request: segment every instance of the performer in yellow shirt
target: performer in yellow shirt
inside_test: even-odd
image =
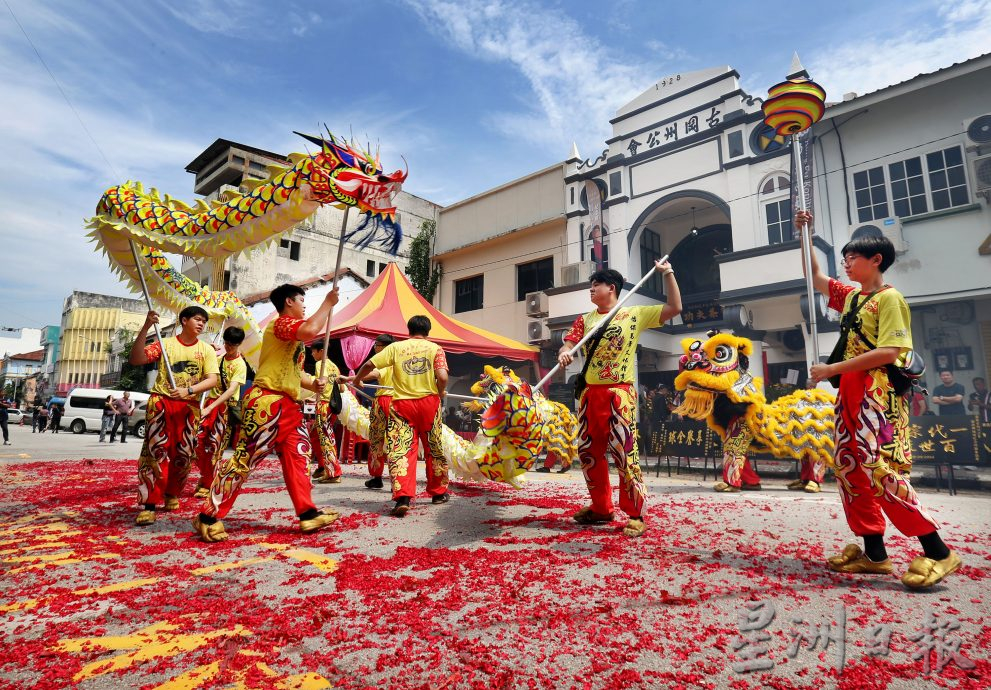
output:
[[[368,469],[371,478],[364,483],[368,489],[383,489],[382,478],[387,457],[386,434],[388,417],[390,413],[393,396],[391,367],[385,369],[374,369],[366,378],[377,379],[381,388],[377,389],[370,412]],[[376,355],[395,340],[390,334],[381,334],[376,339],[372,349]]]
[[[814,250],[811,254],[812,284],[829,299],[830,308],[843,312],[841,338],[847,337],[840,360],[811,366],[810,375],[814,382],[839,376],[836,406],[834,471],[848,524],[852,532],[863,539],[864,547],[849,543],[840,554],[827,558],[827,566],[833,571],[845,573],[889,574],[894,570],[884,543],[886,517],[903,535],[918,538],[924,553],[913,560],[901,581],[914,590],[931,587],[959,568],[962,559],[941,540],[937,522],[924,507],[909,480],[912,458],[909,432],[909,390],[896,390],[889,365],[899,364],[912,348],[911,319],[909,307],[901,293],[884,283],[883,273],[896,261],[895,247],[886,237],[866,236],[853,239],[840,250],[848,279],[860,284],[860,290],[830,277],[820,269]],[[794,219],[797,227],[814,224],[811,212],[799,211]]]
[[[147,404],[145,434],[139,460],[139,503],[144,505],[134,521],[139,525],[149,525],[155,522],[157,504],[164,500],[164,511],[179,509],[179,497],[194,458],[194,441],[199,414],[198,393],[211,389],[217,382],[219,369],[216,355],[212,346],[197,340],[209,320],[207,312],[199,306],[189,306],[179,313],[180,334],[145,347],[149,329],[160,320],[157,312],[149,311],[145,322],[136,337],[129,356],[129,362],[137,366],[159,362],[157,377]],[[171,388],[162,351],[163,344],[174,378],[176,388]]]
[[[633,387],[637,344],[642,331],[659,326],[681,312],[681,301],[679,288],[669,263],[655,262],[663,277],[667,303],[662,306],[644,306],[622,307],[611,320],[593,352],[587,352],[595,338],[587,345],[583,354],[588,362],[585,377],[587,384],[578,401],[579,439],[579,456],[592,504],[577,512],[573,518],[580,524],[606,523],[614,519],[612,494],[609,475],[610,460],[617,467],[620,486],[620,508],[630,517],[623,533],[632,537],[640,536],[646,529],[643,513],[646,491],[642,478],[636,443],[637,395]],[[574,360],[568,351],[617,304],[624,282],[623,275],[612,269],[595,271],[590,278],[590,297],[597,310],[576,318],[559,353],[559,362],[565,367]]]
[[[217,465],[210,493],[199,515],[193,519],[193,525],[203,542],[218,542],[229,538],[221,519],[229,512],[250,472],[273,450],[279,457],[287,489],[304,533],[312,532],[332,523],[340,516],[336,511],[319,512],[312,500],[309,467],[311,448],[299,401],[301,387],[317,392],[326,383],[326,379],[314,379],[303,373],[304,343],[317,337],[325,326],[329,313],[338,300],[338,290],[329,292],[317,312],[305,321],[304,290],[296,285],[284,284],[272,291],[270,298],[280,316],[268,324],[263,335],[259,367],[253,384],[246,393],[242,411],[242,428],[233,456]]]
[[[353,379],[359,383],[374,369],[391,371],[394,391],[387,430],[387,453],[395,503],[391,515],[402,518],[409,511],[411,500],[416,495],[416,466],[420,442],[425,446],[427,490],[435,504],[449,501],[448,491],[449,471],[441,443],[443,399],[446,394],[448,368],[444,349],[427,339],[432,325],[428,317],[418,314],[408,320],[409,339],[389,345],[363,365]]]
[[[319,468],[319,472],[315,477],[320,483],[341,483],[342,469],[339,461],[334,428],[338,415],[330,409],[330,399],[334,385],[340,377],[340,371],[336,364],[328,359],[325,364],[321,364],[326,355],[322,339],[318,339],[310,348],[316,364],[316,374],[326,378],[326,383],[323,388],[316,396],[316,414],[309,431],[313,457]]]
[[[224,330],[223,337],[225,356],[221,359],[218,384],[209,394],[206,405],[203,409],[196,441],[197,464],[200,472],[200,479],[194,498],[204,498],[208,496],[213,477],[214,468],[228,445],[233,430],[229,424],[228,413],[229,406],[240,401],[241,386],[247,381],[247,365],[239,350],[240,344],[244,341],[245,333],[241,328],[232,326]]]

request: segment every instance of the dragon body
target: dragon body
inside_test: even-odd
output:
[[[706,422],[723,440],[724,460],[724,480],[727,457],[744,458],[748,452],[763,452],[782,458],[795,459],[821,467],[832,465],[834,448],[833,433],[835,422],[833,395],[817,389],[798,391],[769,403],[761,391],[763,382],[749,373],[749,360],[753,347],[750,340],[725,333],[714,333],[705,341],[689,338],[682,341],[684,353],[680,359],[680,370],[674,386],[684,393],[684,400],[675,413]]]
[[[88,221],[89,233],[107,256],[112,268],[136,291],[140,290],[139,270],[147,282],[150,298],[159,305],[177,311],[194,304],[203,307],[214,321],[242,327],[247,335],[242,351],[250,363],[257,365],[261,331],[235,292],[210,290],[187,278],[169,262],[166,253],[202,258],[220,259],[273,241],[326,204],[356,207],[366,218],[350,235],[366,246],[378,240],[395,254],[402,237],[392,202],[407,175],[402,171],[383,175],[378,159],[331,137],[319,153],[311,155],[295,153],[288,155],[289,166],[269,166],[267,180],[245,179],[240,186],[248,191],[242,194],[224,193],[225,199],[207,203],[201,200],[192,206],[152,189],[146,191],[140,182],[129,182],[109,188],[97,204],[95,216]]]

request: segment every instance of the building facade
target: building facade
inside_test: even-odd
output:
[[[62,395],[76,387],[98,388],[101,384],[101,377],[107,370],[111,342],[119,329],[137,332],[143,323],[147,313],[147,305],[141,300],[75,291],[65,300],[58,346],[58,353],[53,380],[54,386],[52,393]]]
[[[566,161],[566,199],[569,263],[586,261],[592,252],[586,183],[594,183],[602,194],[602,240],[609,263],[635,283],[658,257],[669,254],[683,293],[684,312],[672,325],[645,335],[639,360],[641,376],[648,380],[669,380],[676,372],[681,338],[716,328],[732,330],[756,341],[753,361],[761,362],[769,383],[803,384],[812,356],[799,242],[793,232],[790,146],[762,123],[761,100],[742,91],[736,71],[723,67],[669,76],[617,111],[607,148],[596,159]],[[987,375],[991,353],[991,258],[988,237],[991,221],[987,200],[991,171],[977,172],[990,151],[991,57],[986,56],[859,97],[852,93],[827,108],[825,118],[812,129],[811,207],[817,218],[816,252],[821,265],[836,277],[843,245],[859,231],[891,235],[900,256],[885,278],[905,295],[912,308],[915,345],[933,365],[956,365],[965,379]],[[589,304],[583,285],[548,289],[548,331],[564,330]],[[830,353],[838,331],[835,314],[827,314],[824,300],[816,300],[820,356]],[[660,280],[651,282],[632,303],[662,300]],[[792,77],[806,74],[796,60]]]
[[[36,393],[36,377],[44,355],[44,350],[40,349],[31,352],[5,355],[0,364],[0,380],[5,391],[9,391],[10,396],[18,407],[24,408],[34,402]]]
[[[440,310],[468,323],[489,329],[519,341],[550,347],[550,336],[541,322],[529,320],[528,315],[547,315],[546,290],[560,284],[560,275],[567,256],[564,198],[564,165],[558,164],[446,207],[440,211],[434,257],[444,270],[434,303]]]
[[[182,272],[194,280],[213,289],[230,289],[243,296],[269,291],[279,284],[299,282],[334,271],[344,211],[330,206],[321,206],[315,214],[272,243],[219,262],[186,258],[182,261]],[[285,155],[219,139],[187,166],[186,171],[196,175],[195,193],[206,195],[207,200],[226,199],[241,192],[239,186],[246,177],[265,179],[267,165],[290,165]],[[404,235],[397,258],[377,248],[360,249],[345,244],[341,264],[370,279],[378,275],[390,261],[396,261],[404,270],[407,264],[409,244],[425,220],[436,221],[439,206],[402,190],[394,200]],[[352,210],[348,215],[348,229],[354,229],[362,222],[362,216]]]
[[[799,240],[794,232],[791,146],[762,123],[761,99],[742,90],[736,70],[719,67],[666,77],[619,110],[611,121],[613,132],[600,155],[585,159],[575,149],[561,170],[557,165],[446,208],[440,214],[435,256],[446,272],[435,304],[445,312],[544,347],[547,364],[576,316],[590,309],[587,278],[598,265],[619,269],[631,288],[658,258],[669,254],[682,290],[684,313],[671,324],[643,335],[637,361],[641,383],[670,382],[677,373],[682,337],[703,335],[711,328],[730,330],[754,340],[756,372],[770,384],[804,385],[813,354]],[[964,386],[991,371],[991,126],[991,54],[864,95],[847,94],[830,103],[805,143],[809,164],[807,205],[816,215],[815,253],[824,269],[843,280],[840,251],[850,238],[865,233],[884,234],[893,240],[899,256],[885,279],[904,294],[912,309],[914,344],[930,364],[929,386],[937,385],[936,368],[949,367]],[[824,360],[838,335],[838,318],[818,296],[813,304],[819,326],[818,352]],[[542,260],[553,268],[541,271],[528,298],[522,292],[519,266]],[[663,302],[662,283],[658,277],[631,299],[631,305]],[[796,56],[790,76],[807,76]],[[562,374],[562,383],[578,372],[578,363]]]

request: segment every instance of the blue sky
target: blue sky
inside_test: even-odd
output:
[[[277,3],[237,0],[113,2],[109,0],[0,0],[0,220],[5,262],[0,279],[0,326],[40,327],[60,320],[63,299],[74,289],[127,295],[84,237],[83,219],[90,216],[104,188],[134,178],[192,202],[192,178],[183,167],[218,136],[282,153],[304,148],[292,129],[315,131],[320,124],[379,146],[387,170],[410,163],[406,190],[444,205],[565,159],[574,140],[583,156],[596,156],[610,132],[609,119],[618,108],[668,74],[721,65],[733,65],[747,90],[758,96],[785,74],[796,49],[809,72],[837,99],[848,90],[863,93],[981,54],[991,46],[991,1],[797,3],[780,11],[758,2],[561,1],[499,0],[286,0]]]

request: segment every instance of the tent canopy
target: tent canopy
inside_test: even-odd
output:
[[[442,346],[446,352],[455,354],[470,353],[488,357],[500,357],[511,360],[538,361],[540,349],[457,320],[442,313],[429,304],[414,288],[395,263],[390,263],[373,283],[339,312],[334,313],[330,337],[337,338],[358,334],[373,338],[381,334],[388,334],[402,338],[408,336],[407,321],[414,315],[427,315],[432,323],[429,339]]]

